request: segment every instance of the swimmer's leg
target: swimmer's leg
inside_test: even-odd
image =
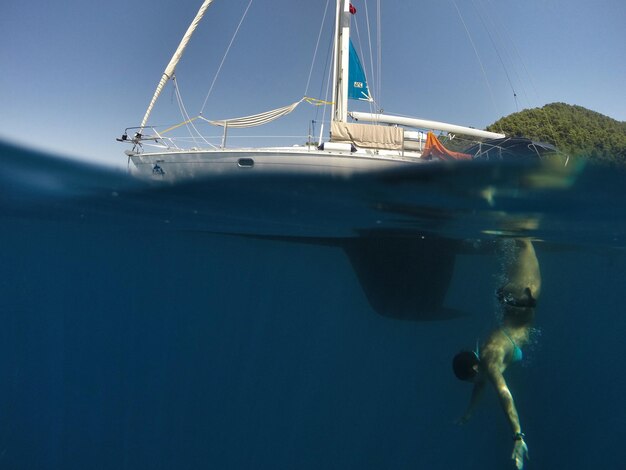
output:
[[[538,260],[532,242],[528,239],[516,239],[516,254],[508,267],[507,272],[508,283],[497,291],[497,297],[504,303],[514,305],[519,304],[527,306],[534,306],[540,294],[541,286],[541,275]]]

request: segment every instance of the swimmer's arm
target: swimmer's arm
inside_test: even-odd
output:
[[[521,432],[521,426],[520,428],[519,418],[512,395],[501,372],[497,366],[492,366],[488,368],[488,376],[497,392],[501,405],[509,421],[513,434]]]
[[[523,434],[518,436],[521,431],[518,414],[511,394],[500,370],[496,367],[492,367],[488,369],[488,375],[497,391],[501,404],[510,423],[513,432],[515,436],[512,455],[511,457],[515,465],[518,470],[523,470],[524,464],[524,460],[528,458],[528,447],[523,438]]]

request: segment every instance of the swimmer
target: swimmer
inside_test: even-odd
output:
[[[517,469],[521,470],[528,455],[528,449],[513,398],[503,375],[508,366],[521,360],[523,356],[522,347],[529,342],[529,336],[535,313],[536,302],[540,294],[541,280],[539,266],[532,243],[525,239],[515,240],[517,256],[508,268],[508,283],[498,290],[496,295],[503,308],[502,325],[490,334],[480,350],[472,351],[463,351],[454,356],[453,369],[457,378],[474,384],[469,406],[458,423],[463,424],[470,419],[487,382],[493,384],[511,428],[514,443],[512,457]]]

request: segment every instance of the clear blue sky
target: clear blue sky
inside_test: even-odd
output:
[[[382,0],[382,67],[381,94],[375,96],[386,112],[483,127],[516,110],[557,101],[581,105],[623,121],[626,117],[626,2],[622,0],[456,0],[488,78],[489,86],[452,0]],[[0,139],[100,163],[125,165],[124,146],[113,141],[128,126],[138,125],[167,62],[202,1],[198,0],[163,1],[113,0],[102,2],[79,0],[27,3],[9,0],[0,7]],[[255,113],[296,102],[304,92],[326,0],[254,0],[203,113],[206,117],[219,119]],[[249,0],[215,0],[176,72],[189,113],[197,115],[226,48]],[[158,103],[150,124],[169,124],[181,121],[169,87]],[[283,123],[288,134],[306,134],[307,120],[314,118],[312,108],[304,106],[303,110]],[[308,95],[319,97],[328,37],[324,37]],[[354,0],[359,22],[365,17],[364,0]],[[368,48],[364,23],[359,26],[363,47]],[[370,16],[375,12],[376,0],[367,0]],[[518,95],[516,105],[509,80]]]

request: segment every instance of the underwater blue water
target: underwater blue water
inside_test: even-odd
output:
[[[462,428],[455,424],[469,400],[470,387],[454,379],[450,359],[461,348],[471,347],[497,323],[493,295],[502,274],[499,241],[518,236],[534,237],[544,283],[535,325],[539,330],[523,366],[513,365],[505,375],[515,398],[530,452],[529,469],[620,468],[626,415],[624,365],[626,248],[626,192],[624,171],[573,165],[569,171],[499,164],[438,166],[414,172],[348,179],[263,177],[222,178],[175,185],[141,182],[123,174],[1,144],[0,148],[0,469],[169,469],[174,468],[261,469],[509,469],[512,444],[509,427],[491,389],[472,420]],[[381,315],[373,306],[348,254],[355,238],[372,238],[391,245],[409,239],[447,238],[459,246],[444,305],[458,314],[413,322]],[[426,272],[436,272],[437,258],[419,267]],[[380,295],[393,287],[383,282]]]

